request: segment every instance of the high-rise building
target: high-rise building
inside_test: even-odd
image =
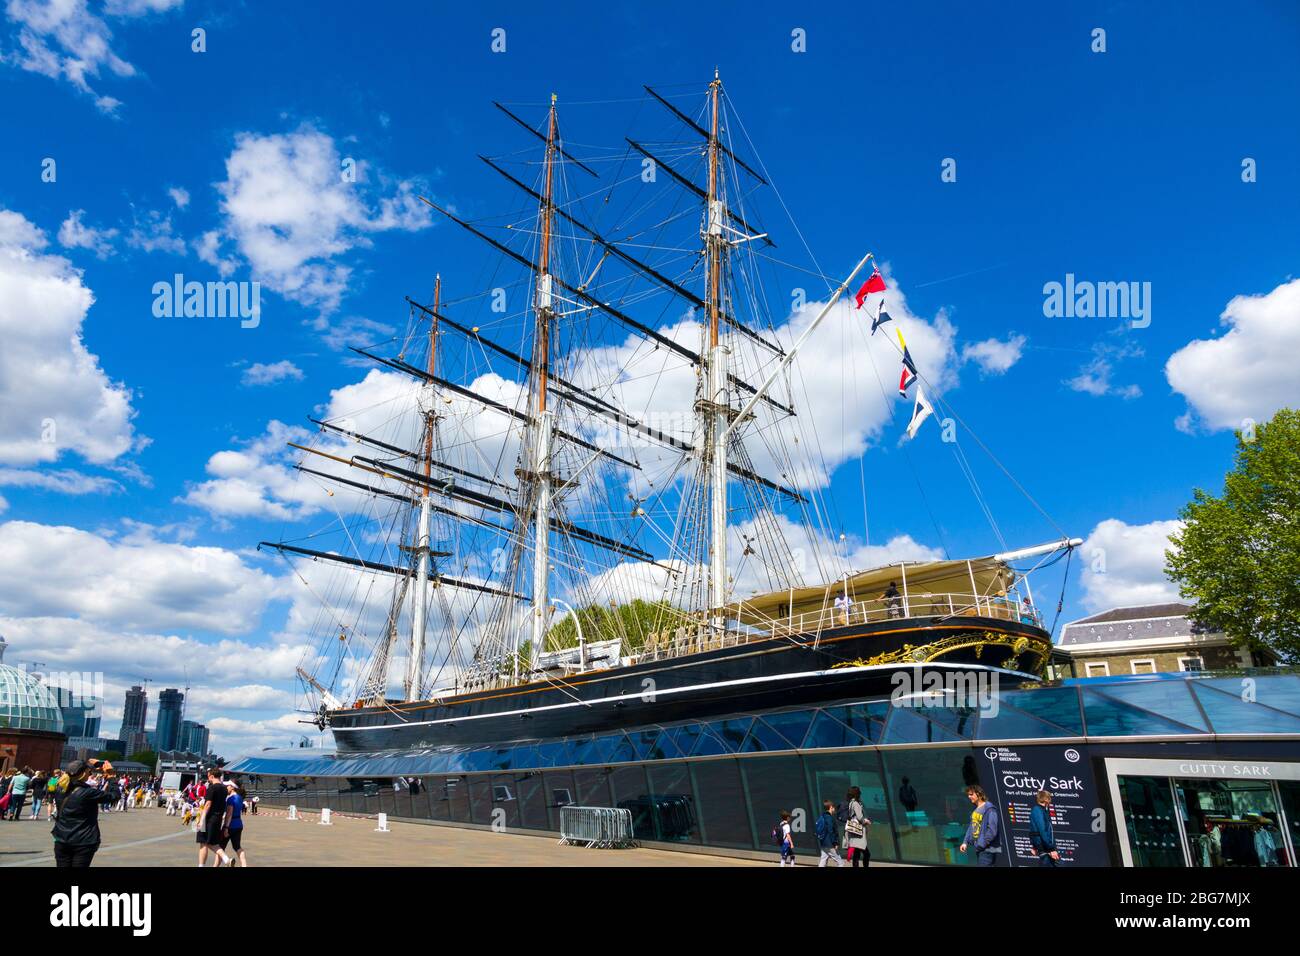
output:
[[[144,732],[147,715],[147,692],[139,686],[134,686],[125,694],[124,715],[119,736],[124,740],[129,741],[132,733],[140,733]]]
[[[209,731],[205,725],[184,719],[181,723],[178,745],[176,749],[201,755],[205,755],[208,751],[209,741]]]
[[[155,733],[156,749],[168,751],[180,749],[179,742],[181,716],[183,708],[184,694],[175,688],[169,688],[159,692],[159,706]]]

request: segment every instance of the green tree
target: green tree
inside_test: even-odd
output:
[[[589,643],[622,638],[624,654],[638,652],[654,633],[676,626],[679,616],[666,602],[636,599],[630,602],[612,607],[596,604],[578,608],[575,613],[581,622],[583,638]],[[577,629],[573,615],[567,615],[548,629],[546,644],[548,650],[577,647]]]
[[[1194,618],[1199,624],[1223,632],[1239,648],[1268,648],[1290,663],[1300,659],[1300,410],[1280,409],[1270,421],[1257,427],[1253,433],[1238,431],[1234,468],[1225,477],[1223,493],[1217,497],[1196,488],[1193,500],[1180,511],[1184,528],[1170,537],[1174,548],[1166,552],[1168,574],[1179,586],[1181,594],[1195,604]]]
[[[123,760],[123,754],[114,750],[105,750],[98,753],[96,758],[110,762]]]
[[[130,754],[129,760],[148,765],[151,769],[157,766],[157,754],[152,750],[147,749],[131,755]]]

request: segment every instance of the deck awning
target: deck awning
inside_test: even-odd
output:
[[[863,571],[826,584],[758,594],[728,605],[724,611],[727,617],[749,625],[761,626],[770,621],[831,608],[836,598],[847,588],[849,597],[855,604],[879,600],[893,581],[901,595],[905,589],[910,598],[941,594],[993,596],[1010,588],[1017,576],[1005,562],[986,557],[974,559],[900,563]]]

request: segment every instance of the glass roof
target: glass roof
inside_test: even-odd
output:
[[[409,776],[500,770],[526,770],[764,752],[944,742],[985,742],[1062,738],[1101,738],[1300,734],[1300,672],[1244,672],[1235,675],[1209,674],[1082,680],[994,691],[981,707],[955,707],[948,702],[924,703],[915,699],[838,702],[829,706],[791,708],[598,735],[584,735],[555,740],[366,754],[341,754],[324,750],[267,751],[241,758],[230,765],[233,772],[291,776],[364,777]]]
[[[0,664],[0,728],[62,732],[62,721],[56,694],[37,679],[18,668]]]

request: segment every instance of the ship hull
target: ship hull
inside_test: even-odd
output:
[[[329,712],[330,725],[339,752],[370,752],[537,740],[582,733],[602,733],[650,724],[702,719],[751,710],[888,694],[899,688],[898,673],[918,668],[951,672],[958,669],[997,674],[999,681],[1021,681],[1040,675],[1050,652],[1050,638],[1042,629],[1027,623],[951,617],[878,623],[823,631],[819,637],[769,638],[722,649],[581,674],[560,682],[537,682],[436,700]]]

